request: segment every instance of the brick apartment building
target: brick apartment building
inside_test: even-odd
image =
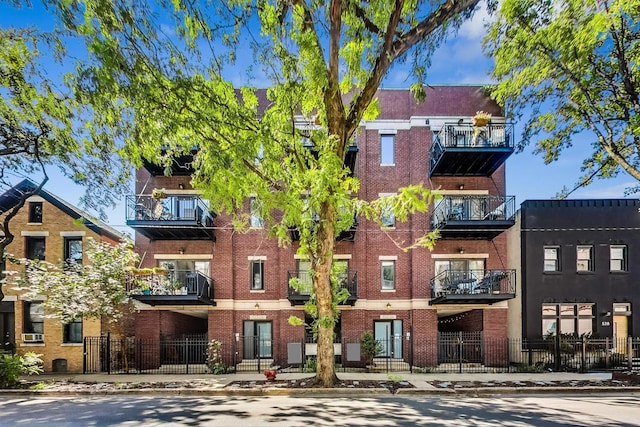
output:
[[[89,238],[115,244],[127,239],[124,235],[46,190],[42,189],[39,193],[28,198],[25,205],[10,222],[11,231],[15,236],[14,241],[8,246],[7,251],[17,257],[45,260],[52,263],[63,262],[87,262],[86,257],[83,253],[84,242]],[[10,285],[3,288],[5,296],[0,303],[0,328],[4,350],[14,350],[19,354],[31,351],[42,355],[45,372],[83,372],[83,336],[96,336],[101,334],[101,323],[99,319],[80,319],[70,324],[63,324],[56,319],[45,317],[41,301],[22,299],[21,292],[14,289]],[[3,216],[17,204],[21,195],[36,188],[35,184],[29,180],[23,180],[0,196],[0,211]],[[8,263],[8,269],[17,269],[21,267]]]
[[[360,355],[348,354],[349,344],[358,343],[363,332],[370,331],[384,344],[380,358],[406,366],[429,366],[450,362],[448,348],[435,346],[459,337],[479,341],[507,337],[507,301],[514,297],[515,273],[506,266],[507,243],[504,231],[514,224],[515,197],[505,195],[505,160],[513,151],[513,130],[498,107],[479,86],[436,86],[427,88],[426,102],[417,104],[409,90],[379,90],[380,114],[374,121],[364,121],[346,161],[361,184],[358,197],[369,201],[408,185],[421,183],[444,196],[427,213],[414,215],[404,224],[389,218],[385,228],[359,217],[352,231],[339,237],[334,260],[347,266],[344,281],[351,295],[342,307],[335,350],[342,364],[360,366]],[[276,241],[268,239],[258,220],[249,233],[233,233],[227,217],[212,213],[190,184],[189,156],[175,159],[171,176],[165,176],[163,170],[150,162],[137,171],[135,193],[127,199],[127,222],[136,232],[135,245],[142,258],[141,267],[162,267],[179,283],[172,295],[155,293],[134,295],[143,304],[136,316],[136,337],[155,340],[203,335],[234,344],[236,362],[267,359],[282,367],[300,362],[296,344],[305,342],[304,355],[314,355],[314,343],[305,328],[288,324],[290,315],[304,317],[303,303],[309,297],[288,287],[290,276],[305,280],[308,263],[296,255],[297,241],[287,248],[279,248]],[[404,253],[394,242],[411,242],[437,226],[442,234],[434,251],[415,249]],[[474,126],[471,119],[479,109],[493,115],[489,124]],[[166,197],[158,200],[152,197],[152,188],[165,189]],[[486,355],[479,353],[467,360],[485,364]]]

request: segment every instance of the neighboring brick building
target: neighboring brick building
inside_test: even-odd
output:
[[[40,259],[55,263],[65,260],[72,262],[87,262],[83,252],[84,242],[89,238],[116,244],[127,238],[121,233],[47,191],[42,189],[39,193],[28,198],[25,205],[10,222],[11,231],[15,236],[14,241],[7,247],[7,252],[17,257]],[[65,325],[55,319],[44,317],[41,302],[23,300],[20,292],[8,285],[3,288],[5,296],[0,303],[0,330],[2,334],[4,347],[15,350],[20,354],[30,351],[43,354],[45,372],[58,371],[83,372],[83,337],[101,335],[100,319],[81,319],[77,322]],[[37,187],[31,180],[24,180],[0,196],[0,219],[16,204],[21,195]],[[18,269],[21,267],[8,263],[8,269]]]
[[[480,341],[507,337],[507,300],[514,297],[514,272],[506,267],[507,242],[503,232],[514,224],[515,198],[505,195],[505,160],[513,151],[513,131],[496,103],[478,86],[428,86],[426,101],[418,105],[409,90],[379,90],[380,115],[373,121],[364,122],[346,161],[362,184],[358,196],[369,201],[409,184],[423,183],[444,196],[428,213],[412,215],[407,223],[395,223],[392,217],[384,231],[375,223],[359,217],[354,230],[338,240],[335,261],[346,264],[345,284],[352,294],[342,309],[337,334],[341,344],[357,343],[364,331],[371,331],[385,344],[382,356],[404,365],[429,366],[450,361],[447,352],[434,344],[464,334]],[[245,234],[231,232],[228,219],[207,213],[206,204],[190,186],[188,157],[176,159],[172,177],[163,175],[163,170],[150,163],[137,171],[135,194],[127,199],[127,223],[136,230],[136,247],[142,258],[142,267],[167,267],[184,289],[176,295],[139,295],[135,297],[146,304],[137,315],[137,337],[160,339],[196,334],[238,343],[238,360],[273,359],[281,367],[293,362],[290,344],[305,341],[305,329],[288,324],[291,314],[302,318],[305,296],[288,288],[289,276],[305,280],[306,262],[296,256],[297,242],[283,250],[258,227]],[[392,241],[411,242],[437,226],[442,236],[433,252],[426,249],[403,251]],[[479,109],[493,114],[490,124],[473,127],[472,118]],[[335,346],[342,363],[354,362],[345,352],[348,346]],[[165,188],[168,196],[160,201],[151,197],[152,188]],[[315,351],[312,344],[304,346],[307,356]],[[486,355],[479,353],[477,362],[484,363]]]

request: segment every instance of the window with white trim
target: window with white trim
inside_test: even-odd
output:
[[[626,245],[610,245],[610,271],[614,272],[618,272],[627,271],[627,249]]]
[[[252,260],[251,263],[251,290],[264,290],[264,260]]]
[[[560,256],[559,258],[560,252],[560,248],[557,246],[544,246],[544,259],[543,268],[545,272],[556,271],[560,271]]]
[[[263,228],[264,224],[263,219],[260,212],[260,207],[261,209],[260,202],[255,198],[250,198],[250,226],[253,228]]]
[[[380,134],[380,165],[394,165],[395,163],[394,153],[395,149],[395,135],[391,134]]]
[[[577,262],[576,267],[577,271],[581,272],[588,271],[593,271],[593,245],[578,245],[576,250],[577,258]]]
[[[381,260],[381,278],[382,284],[381,288],[384,290],[391,290],[395,289],[396,284],[395,279],[395,260]]]

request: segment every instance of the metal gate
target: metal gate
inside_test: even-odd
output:
[[[451,363],[482,363],[484,351],[483,344],[483,335],[482,331],[465,332],[463,331],[458,331],[454,332],[438,332],[438,363],[442,364]]]
[[[97,337],[84,337],[84,350],[83,373],[96,373],[100,372],[109,373],[203,373],[207,372],[206,360],[207,354],[207,339],[205,335],[191,336],[178,339],[165,339],[115,338],[108,335]]]

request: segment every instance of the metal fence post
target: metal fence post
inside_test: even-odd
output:
[[[462,332],[459,332],[458,341],[457,339],[458,349],[459,369],[459,373],[462,373],[463,355],[463,345]]]
[[[631,337],[627,337],[627,351],[628,369],[629,371],[633,371],[633,338]]]
[[[109,376],[111,373],[111,339],[110,332],[108,332],[107,335],[106,351],[107,365],[107,372]]]
[[[581,365],[580,372],[582,373],[586,372],[586,365],[587,353],[586,355],[587,341],[586,336],[583,335],[582,337],[581,350],[582,348],[581,355]]]
[[[605,337],[605,369],[609,369],[611,365],[610,366],[610,361],[611,355],[610,346],[609,337]]]
[[[83,341],[83,374],[86,374],[87,370],[87,342],[88,338],[84,336]]]

